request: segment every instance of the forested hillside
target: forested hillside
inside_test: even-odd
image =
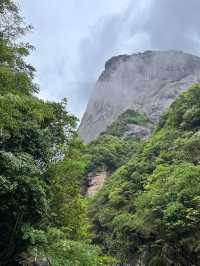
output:
[[[132,265],[140,265],[139,262],[143,265],[200,265],[199,241],[200,241],[199,229],[200,213],[199,197],[200,193],[200,168],[199,164],[200,160],[200,85],[197,84],[181,95],[172,105],[169,109],[162,117],[153,136],[148,140],[141,144],[138,152],[132,156],[134,157],[115,172],[107,181],[103,188],[93,199],[89,208],[89,216],[92,224],[93,238],[94,243],[100,245],[105,253],[117,257],[121,263],[129,263]]]
[[[106,130],[107,131],[101,133],[100,136],[93,141],[85,147],[84,153],[87,159],[87,166],[84,174],[83,185],[87,192],[87,187],[94,176],[98,172],[106,172],[109,177],[112,173],[127,162],[138,149],[139,145],[141,141],[149,136],[153,130],[154,126],[152,122],[143,114],[141,114],[132,110],[127,110],[118,117],[116,121],[111,124]]]
[[[25,24],[16,5],[10,0],[1,0],[0,5],[0,266],[43,266],[109,266],[113,265],[150,266],[196,266],[200,265],[200,84],[196,83],[178,97],[161,117],[158,124],[153,123],[147,114],[127,109],[94,140],[86,145],[80,139],[77,132],[77,118],[68,112],[67,98],[57,102],[44,101],[38,98],[39,87],[34,81],[35,68],[27,63],[27,57],[34,47],[19,40],[32,28]],[[104,184],[94,197],[87,197],[87,190],[90,177],[100,170],[106,171],[107,177]],[[160,109],[164,108],[158,104]]]

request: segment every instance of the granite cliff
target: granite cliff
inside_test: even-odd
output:
[[[82,139],[87,143],[93,140],[119,117],[124,112],[129,109],[137,112],[146,114],[149,119],[153,122],[157,122],[161,114],[181,92],[185,90],[192,84],[200,80],[200,58],[193,55],[178,51],[145,51],[147,52],[130,55],[122,55],[111,58],[105,65],[105,69],[96,83],[92,94],[90,98],[84,115],[79,128],[79,133]]]

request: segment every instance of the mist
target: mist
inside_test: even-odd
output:
[[[36,77],[36,81],[40,84],[41,90],[40,97],[52,100],[57,100],[67,97],[69,102],[69,107],[72,112],[81,117],[85,109],[95,83],[104,68],[104,64],[110,57],[121,54],[130,54],[150,50],[180,50],[198,55],[200,51],[200,20],[199,16],[200,4],[200,0],[158,0],[140,0],[132,1],[126,0],[110,1],[104,0],[95,2],[91,0],[87,0],[84,6],[80,0],[72,1],[63,1],[58,5],[45,0],[44,2],[37,0],[30,4],[24,0],[19,0],[22,10],[25,14],[26,20],[35,26],[35,32],[27,37],[37,48],[36,52],[30,57],[30,62],[34,64],[38,70]]]

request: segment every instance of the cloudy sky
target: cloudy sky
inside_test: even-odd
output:
[[[155,50],[175,49],[198,54],[200,50],[200,15],[199,17],[200,4],[200,0],[16,0],[19,4],[26,21],[34,26],[34,31],[25,38],[36,47],[36,51],[30,56],[29,60],[37,69],[36,81],[41,87],[40,97],[51,100],[59,100],[67,96],[68,99],[70,111],[80,117],[85,109],[90,93],[94,84],[104,67],[105,61],[114,55],[123,54],[129,54],[150,49]]]

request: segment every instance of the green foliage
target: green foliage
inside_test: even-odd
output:
[[[57,228],[61,228],[69,239],[82,239],[86,235],[85,226],[85,205],[83,200],[80,194],[80,185],[78,182],[78,178],[82,176],[85,170],[86,164],[83,157],[81,157],[80,148],[80,141],[72,139],[72,143],[70,143],[63,160],[58,162],[50,167],[47,174],[50,179],[49,193],[50,205],[50,221],[51,225]]]
[[[189,234],[193,234],[193,230],[197,227],[200,217],[199,200],[200,186],[199,188],[200,167],[187,163],[169,166],[159,166],[149,178],[148,184],[145,187],[145,191],[137,198],[136,207],[136,215],[140,222],[141,230],[150,232],[152,227],[153,232],[166,231],[167,233],[167,238],[180,238],[180,239]]]
[[[177,265],[187,265],[198,264],[199,230],[200,211],[199,198],[200,191],[199,180],[200,173],[199,162],[200,151],[199,144],[199,133],[200,85],[196,84],[178,98],[171,106],[161,119],[156,131],[150,139],[142,144],[137,152],[130,161],[116,171],[107,181],[103,189],[95,196],[90,205],[89,212],[89,216],[92,222],[91,229],[94,235],[93,241],[101,246],[105,253],[117,257],[119,261],[131,263],[142,254],[146,264],[144,265],[166,265],[168,260],[173,259]]]
[[[23,20],[23,19],[20,15],[18,6],[11,0],[1,0],[0,5],[0,31],[1,37],[8,38],[15,38],[19,36],[20,35],[24,35],[31,27],[26,25]]]
[[[85,211],[85,203],[80,194],[79,180],[85,170],[86,162],[81,152],[84,146],[75,134],[77,119],[66,111],[66,98],[60,103],[42,101],[37,98],[35,94],[39,90],[33,81],[34,68],[26,63],[24,59],[32,49],[31,45],[15,43],[15,39],[26,32],[31,27],[25,25],[19,13],[18,7],[10,0],[3,0],[0,4],[0,146],[0,231],[0,264],[6,266],[21,265],[22,261],[32,265],[33,256],[37,255],[39,259],[51,261],[51,265],[65,265],[96,266],[105,265],[109,259],[100,256],[99,250],[89,244]]]
[[[125,141],[124,139],[114,136],[107,134],[100,136],[87,147],[86,153],[88,157],[89,163],[88,167],[88,171],[93,171],[97,169],[101,169],[103,168],[111,172],[112,172],[118,168],[126,162],[136,150],[139,144],[135,141]]]
[[[31,96],[21,96],[10,94],[6,94],[4,95],[0,95],[0,124],[1,132],[0,141],[3,149],[7,151],[18,152],[25,152],[31,154],[35,159],[40,161],[43,164],[53,160],[59,151],[59,146],[67,141],[66,135],[67,131],[71,131],[74,126],[76,121],[74,117],[68,115],[65,109],[65,103],[48,103]]]
[[[110,135],[119,137],[123,137],[125,132],[128,131],[129,127],[130,124],[145,125],[152,122],[150,122],[150,121],[145,114],[142,114],[137,112],[133,110],[128,109],[118,117],[118,119],[109,126],[106,130],[105,134],[109,134]]]
[[[88,161],[87,167],[85,175],[85,180],[82,182],[87,185],[88,181],[87,177],[88,173],[94,173],[100,170],[104,170],[108,172],[108,175],[112,173],[121,166],[127,162],[138,149],[140,141],[140,138],[135,136],[125,136],[127,131],[129,130],[129,125],[131,124],[143,125],[150,124],[150,122],[146,116],[138,113],[132,110],[128,110],[121,115],[120,115],[116,121],[112,123],[112,125],[108,127],[106,131],[101,134],[98,138],[86,146],[85,153],[86,157]]]
[[[199,107],[200,96],[199,94],[200,84],[196,84],[191,87],[189,91],[184,92],[172,105],[170,109],[166,113],[161,120],[158,129],[164,126],[172,127],[183,130],[195,130],[199,129],[200,125],[200,105]]]
[[[2,0],[0,4],[0,165],[0,257],[1,265],[10,266],[29,262],[35,257],[56,266],[93,266],[109,265],[115,263],[111,257],[116,257],[119,263],[133,263],[139,257],[144,260],[143,265],[165,265],[173,258],[175,265],[199,265],[200,180],[200,85],[196,84],[176,100],[162,117],[154,134],[148,141],[140,143],[138,138],[126,138],[125,134],[130,124],[145,126],[152,123],[145,116],[129,109],[123,114],[97,139],[86,147],[82,143],[75,134],[76,119],[66,111],[66,99],[59,103],[44,102],[36,97],[38,89],[33,80],[35,69],[23,60],[30,52],[32,48],[29,44],[20,44],[14,40],[31,28],[25,25],[17,7],[11,0]],[[104,188],[90,201],[87,218],[86,214],[87,202],[81,195],[80,183],[86,174],[102,168],[113,174],[107,179]],[[90,236],[92,236],[92,242],[96,245],[91,245]],[[88,219],[91,222],[89,231]]]
[[[42,258],[46,257],[51,264],[52,265],[59,266],[63,265],[70,266],[102,266],[108,263],[114,263],[113,259],[108,257],[104,257],[100,256],[100,250],[96,247],[95,247],[84,241],[80,241],[68,240],[63,232],[57,229],[52,228],[48,228],[48,229],[45,233],[40,230],[29,231],[27,227],[25,230],[25,237],[30,238],[31,236],[32,242],[34,247],[37,247],[37,252],[32,249],[31,250],[32,256],[38,255],[36,256],[42,259]]]
[[[1,201],[0,214],[1,219],[0,228],[0,236],[1,234],[0,247],[1,252],[0,257],[1,261],[6,265],[10,263],[14,263],[12,260],[26,248],[27,243],[22,240],[23,235],[22,230],[22,226],[27,223],[37,225],[46,214],[47,214],[48,208],[46,193],[46,186],[43,180],[39,178],[40,174],[40,170],[33,159],[29,154],[22,153],[14,154],[1,151],[0,156],[0,203]]]
[[[127,110],[117,118],[117,120],[110,125],[105,132],[104,132],[95,140],[86,146],[85,152],[84,152],[88,161],[85,175],[85,179],[82,180],[83,187],[87,187],[91,173],[95,174],[96,172],[101,171],[106,171],[108,175],[112,174],[116,170],[123,165],[135,154],[139,147],[141,140],[142,136],[131,134],[129,131],[131,125],[140,125],[146,127],[147,131],[152,129],[152,124],[148,118],[143,114],[138,113],[132,110]]]

